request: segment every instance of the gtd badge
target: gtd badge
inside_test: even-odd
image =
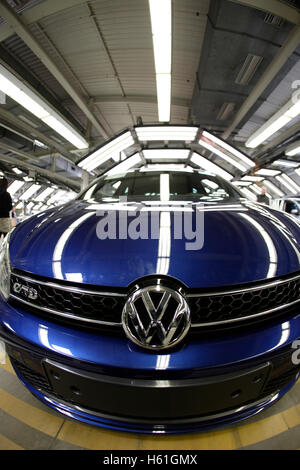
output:
[[[28,298],[28,299],[35,300],[38,298],[38,293],[36,289],[23,285],[17,282],[16,281],[13,285],[13,291],[18,294],[20,294]]]

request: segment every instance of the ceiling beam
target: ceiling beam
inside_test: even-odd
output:
[[[107,138],[108,136],[105,130],[91,111],[83,98],[77,92],[66,78],[61,72],[55,63],[48,54],[42,47],[33,35],[28,27],[18,14],[16,14],[13,9],[3,2],[0,2],[0,15],[10,24],[14,31],[27,45],[32,51],[41,61],[71,97],[77,105],[94,126],[100,133],[102,135]]]
[[[225,130],[222,135],[222,139],[227,139],[231,133],[237,126],[249,111],[267,87],[271,82],[288,59],[300,42],[300,26],[295,26],[292,32],[287,39],[271,62],[266,70],[252,90],[236,114],[234,119],[231,123]]]
[[[11,157],[4,155],[0,156],[1,161],[8,163],[15,166],[31,170],[40,175],[57,181],[69,187],[76,188],[76,190],[80,190],[80,182],[75,181],[71,179],[61,176],[58,174],[53,172],[36,166],[23,161],[21,161],[17,158]]]
[[[157,104],[157,97],[149,95],[127,95],[123,96],[117,95],[100,95],[92,97],[94,104],[99,104],[107,102],[117,102],[129,104],[132,103],[150,103]],[[180,98],[176,98],[172,97],[172,105],[180,106],[188,108],[192,102],[188,99]]]
[[[9,123],[21,130],[27,133],[36,137],[36,139],[40,141],[46,145],[50,148],[54,148],[64,156],[68,160],[73,163],[76,158],[62,145],[58,143],[52,139],[28,124],[24,122],[12,113],[8,111],[1,107],[0,108],[0,120],[4,120],[4,121]]]
[[[41,20],[46,17],[60,12],[66,9],[78,6],[78,5],[86,3],[86,0],[47,0],[26,10],[19,14],[25,24],[29,25],[33,23]],[[6,39],[14,33],[14,31],[11,25],[7,23],[0,26],[0,41],[4,41]]]
[[[294,24],[299,25],[300,23],[300,13],[296,8],[286,4],[278,0],[229,0],[232,2],[237,3],[263,11],[267,12],[280,17]]]
[[[0,140],[0,148],[9,152],[13,153],[22,157],[26,159],[27,160],[37,160],[37,159],[34,154],[28,153],[25,152],[14,147],[8,145],[4,143]],[[2,154],[0,154],[0,161],[2,157]]]

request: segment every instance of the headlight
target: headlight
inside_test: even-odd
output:
[[[9,249],[9,242],[10,234],[8,234],[1,244],[0,247],[0,293],[6,301],[9,296],[10,292],[10,272]]]

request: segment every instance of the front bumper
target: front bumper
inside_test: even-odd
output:
[[[237,421],[257,413],[277,400],[296,381],[300,368],[292,363],[291,342],[300,337],[299,315],[295,314],[287,321],[263,328],[253,329],[246,333],[227,333],[226,337],[194,340],[188,342],[176,351],[159,355],[143,351],[123,338],[111,338],[64,327],[38,318],[0,302],[0,337],[6,342],[8,354],[19,377],[31,391],[46,404],[68,416],[90,423],[115,429],[143,432],[180,432],[197,430]]]

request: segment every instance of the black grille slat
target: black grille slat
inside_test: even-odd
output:
[[[46,284],[33,282],[28,281],[13,274],[11,277],[11,290],[12,294],[17,296],[21,300],[28,301],[37,308],[45,308],[73,316],[96,321],[100,321],[110,323],[120,323],[121,315],[125,301],[124,297],[118,297],[101,295],[90,293],[86,293],[74,292],[67,290],[53,287]],[[31,300],[25,295],[21,293],[16,294],[13,289],[13,285],[16,281],[27,287],[36,289],[39,297],[35,300]]]
[[[287,281],[281,284],[269,287],[263,287],[260,289],[236,293],[198,297],[192,297],[188,299],[191,311],[192,319],[192,323],[206,323],[221,322],[234,319],[241,319],[283,306],[296,301],[300,299],[300,278]]]

